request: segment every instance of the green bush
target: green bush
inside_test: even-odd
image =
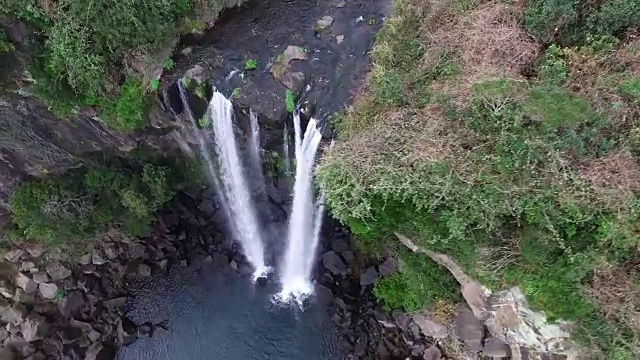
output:
[[[554,44],[552,44],[545,52],[542,57],[539,66],[539,77],[543,80],[552,84],[561,85],[567,78],[569,74],[569,66],[565,61],[562,48]]]
[[[42,47],[36,47],[35,84],[34,92],[59,116],[70,116],[85,106],[97,106],[105,115],[107,123],[119,129],[130,131],[142,125],[145,108],[141,95],[142,87],[129,78],[123,83],[118,81],[131,71],[122,64],[128,64],[130,57],[152,52],[164,45],[183,28],[182,22],[198,20],[193,18],[186,19],[198,3],[193,0],[160,1],[156,0],[143,0],[135,2],[135,6],[128,0],[98,0],[94,1],[74,0],[50,3],[33,0],[8,0],[2,11],[9,16],[19,18],[33,25],[44,40]],[[221,2],[213,0],[207,3],[217,12],[221,10]],[[172,62],[166,62],[165,67],[169,68],[173,66]]]
[[[120,89],[120,93],[116,99],[108,102],[104,107],[104,119],[109,126],[120,130],[129,132],[141,128],[144,124],[146,119],[147,101],[146,95],[141,81],[132,77],[128,77]]]
[[[525,27],[537,38],[545,43],[559,42],[564,45],[572,45],[584,42],[587,36],[600,36],[604,35],[615,36],[627,29],[632,28],[640,24],[640,0],[606,0],[597,5],[590,0],[535,0],[528,3],[524,21]]]
[[[15,50],[15,46],[9,40],[4,29],[0,28],[0,54],[5,53],[11,52]]]
[[[110,159],[108,166],[78,169],[65,177],[26,182],[19,186],[10,200],[13,220],[21,236],[55,246],[65,246],[79,242],[93,240],[97,234],[110,226],[119,226],[132,235],[141,235],[145,233],[148,225],[157,211],[172,198],[177,190],[198,178],[184,162],[177,166],[168,166],[164,160],[154,160],[156,164],[149,162],[150,156],[134,153],[130,159]]]

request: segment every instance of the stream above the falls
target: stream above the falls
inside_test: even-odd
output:
[[[167,330],[158,331],[151,337],[142,337],[132,344],[120,349],[117,359],[122,360],[196,360],[259,359],[282,360],[337,360],[345,358],[338,351],[336,332],[326,315],[326,310],[312,303],[302,311],[291,305],[277,305],[272,302],[273,295],[277,290],[277,284],[274,280],[266,284],[253,285],[246,277],[242,278],[236,274],[222,274],[206,265],[200,269],[188,268],[178,268],[167,276],[154,277],[141,286],[128,314],[133,321],[160,323],[165,322]]]

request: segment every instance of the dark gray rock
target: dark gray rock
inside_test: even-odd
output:
[[[37,314],[30,314],[25,321],[20,324],[20,331],[25,341],[29,342],[33,342],[42,339],[46,336],[48,331],[48,327],[45,318]]]
[[[445,326],[437,323],[426,316],[421,314],[413,315],[413,320],[419,327],[421,331],[425,336],[439,339],[446,338],[448,334]]]
[[[49,280],[49,278],[45,271],[40,271],[39,272],[35,272],[32,276],[34,281],[39,284],[48,282]]]
[[[376,281],[378,276],[378,272],[375,268],[374,266],[370,266],[360,277],[360,285],[363,286],[367,286],[372,284]]]
[[[151,275],[151,267],[148,265],[144,264],[140,264],[137,271],[139,276],[146,277],[152,276]]]
[[[349,245],[346,239],[342,238],[337,238],[332,241],[332,245],[331,246],[334,251],[339,253],[350,250]]]
[[[54,261],[47,264],[46,269],[47,273],[52,277],[53,281],[61,281],[72,275],[71,271],[58,262]]]
[[[38,287],[37,283],[34,281],[28,276],[20,272],[19,271],[17,275],[15,281],[17,286],[25,291],[25,293],[30,294],[31,294],[35,293]]]
[[[509,346],[500,340],[494,337],[490,337],[485,340],[484,346],[482,350],[483,355],[490,357],[498,358],[502,357],[506,357],[510,356],[511,352]]]
[[[40,283],[38,286],[39,292],[41,296],[45,299],[46,299],[50,300],[55,298],[58,292],[58,288],[56,284],[50,283]]]
[[[396,269],[396,263],[395,259],[391,258],[387,258],[383,263],[378,266],[379,271],[382,276],[386,276],[392,274]]]
[[[85,305],[85,301],[84,297],[80,291],[68,291],[67,296],[57,302],[58,309],[62,315],[62,316],[67,317],[78,316]]]
[[[21,249],[15,249],[8,252],[4,255],[4,258],[8,261],[12,263],[16,263],[20,261],[21,257],[25,254],[25,251]]]
[[[454,318],[455,332],[456,336],[465,344],[467,351],[475,353],[480,352],[483,348],[482,342],[484,334],[484,325],[482,321],[477,319],[472,310],[465,304],[458,304]]]
[[[16,325],[20,324],[24,320],[27,315],[27,309],[21,304],[15,304],[4,311],[1,318],[4,322]]]
[[[204,213],[208,215],[213,215],[216,213],[217,209],[214,205],[213,201],[209,199],[205,199],[198,205],[198,209]]]
[[[12,284],[5,280],[0,280],[0,294],[6,298],[12,298],[15,294],[15,288]]]
[[[440,350],[437,346],[431,346],[424,352],[423,357],[424,360],[439,360],[442,358],[442,354]]]
[[[325,268],[335,275],[344,275],[347,271],[347,267],[338,254],[333,251],[329,251],[325,253],[324,252],[322,261]]]
[[[322,285],[316,285],[315,288],[315,293],[318,303],[322,305],[323,306],[327,306],[333,303],[334,297],[333,292],[328,288]]]

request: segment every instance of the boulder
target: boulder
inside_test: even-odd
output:
[[[46,270],[53,280],[54,281],[60,281],[65,279],[70,276],[72,275],[71,271],[58,262],[51,262],[46,266]]]
[[[79,263],[82,265],[87,265],[92,263],[92,255],[90,254],[86,254],[81,257],[80,256]]]
[[[5,259],[10,262],[15,263],[19,262],[21,257],[25,254],[25,251],[21,249],[15,249],[6,253],[4,256]]]
[[[299,46],[289,45],[276,59],[270,70],[273,76],[280,82],[295,93],[299,93],[302,89],[306,80],[304,73],[297,71],[292,71],[291,66],[291,62],[295,60],[307,60],[307,53]]]
[[[332,25],[334,21],[334,18],[330,16],[323,16],[321,19],[317,20],[315,25],[314,28],[316,31],[320,31]]]
[[[11,307],[11,303],[4,298],[0,297],[0,314],[2,313]]]
[[[344,35],[341,34],[336,36],[336,43],[340,45],[341,44],[343,43],[345,39],[345,35]]]
[[[396,260],[390,257],[378,266],[379,273],[383,276],[386,276],[392,274],[396,269]]]
[[[86,351],[84,360],[99,360],[98,355],[99,357],[99,355],[103,349],[103,344],[99,342],[95,342],[89,346]]]
[[[29,315],[24,322],[21,323],[20,327],[20,331],[25,341],[29,342],[33,342],[44,338],[47,334],[47,324],[45,318],[39,315],[34,313]]]
[[[447,337],[447,331],[446,327],[433,321],[426,316],[421,314],[413,316],[413,321],[417,324],[421,331],[425,336],[433,338],[442,339]]]
[[[140,264],[138,267],[138,275],[142,276],[143,277],[147,277],[151,276],[151,267],[148,265],[144,264]]]
[[[38,272],[33,273],[32,278],[33,276],[33,281],[34,281],[38,284],[45,283],[49,281],[49,278],[46,272],[42,271],[38,271]]]
[[[360,277],[360,285],[363,286],[367,286],[373,284],[376,280],[378,276],[378,272],[374,266],[370,266]]]
[[[15,302],[23,303],[28,304],[33,303],[35,300],[34,293],[27,293],[23,290],[19,288],[18,288],[13,298]]]
[[[50,283],[39,283],[38,288],[39,292],[42,297],[49,300],[56,298],[58,292],[58,288],[56,284]]]
[[[334,300],[334,296],[332,290],[322,285],[316,285],[315,288],[315,294],[318,301],[322,306],[326,306],[330,305],[333,301]]]
[[[22,289],[28,294],[32,294],[36,292],[38,287],[38,284],[29,277],[20,272],[19,271],[16,277],[16,285]]]
[[[440,350],[437,346],[430,346],[423,354],[423,359],[426,360],[439,360],[442,358],[442,354]]]
[[[324,252],[322,260],[323,266],[333,274],[336,275],[342,275],[347,273],[347,267],[338,254],[333,251],[329,251],[325,253]]]
[[[483,348],[482,342],[484,335],[484,325],[482,321],[476,318],[472,310],[466,304],[458,304],[454,318],[455,330],[456,335],[465,345],[467,351],[474,353],[480,352]]]
[[[30,256],[34,258],[38,258],[44,254],[46,250],[44,246],[37,244],[32,244],[27,246],[26,245],[25,249],[29,254]]]
[[[12,298],[15,294],[15,288],[12,284],[5,280],[0,280],[0,294],[6,298]]]
[[[510,356],[510,347],[502,341],[492,336],[485,340],[484,346],[482,352],[483,355],[490,357],[499,358],[506,357]]]
[[[26,262],[22,262],[20,266],[20,271],[29,272],[36,267],[34,263],[29,261],[24,261]]]
[[[94,253],[92,255],[92,264],[99,266],[104,264],[108,261],[103,254],[99,251],[94,251]]]
[[[27,309],[23,305],[19,304],[14,304],[14,305],[5,310],[2,315],[2,321],[12,324],[17,325],[21,323],[25,318],[27,314]]]

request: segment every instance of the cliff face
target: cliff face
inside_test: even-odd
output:
[[[83,109],[69,119],[59,119],[30,90],[35,81],[29,73],[32,58],[35,34],[29,26],[21,21],[0,17],[0,28],[5,30],[7,41],[11,42],[13,51],[0,52],[0,227],[8,221],[9,206],[8,201],[15,187],[23,180],[60,174],[85,162],[89,154],[100,152],[125,153],[143,144],[168,153],[189,149],[180,132],[181,127],[155,96],[151,102],[144,127],[132,133],[122,132],[106,126],[100,119],[96,111],[90,108]],[[161,76],[163,69],[159,63],[170,56],[179,40],[175,40],[150,57],[147,62],[135,70],[146,80]],[[225,9],[242,5],[246,0],[226,0],[218,7]],[[214,25],[212,20],[205,24],[210,27]],[[215,14],[211,14],[211,19],[215,19]]]

